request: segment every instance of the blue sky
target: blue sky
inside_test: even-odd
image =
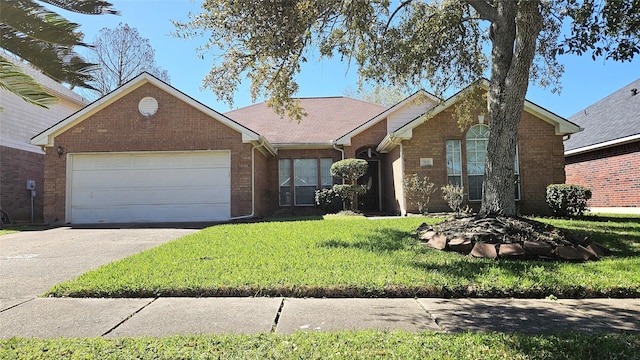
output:
[[[188,19],[189,12],[200,13],[200,0],[111,0],[115,8],[121,12],[119,16],[109,15],[93,16],[75,14],[59,10],[55,10],[68,19],[81,25],[80,29],[85,35],[85,41],[92,42],[98,31],[103,27],[114,28],[121,22],[137,28],[141,36],[149,39],[156,52],[156,62],[169,72],[172,86],[219,112],[225,112],[231,109],[228,104],[216,101],[216,96],[209,90],[200,90],[201,81],[209,71],[213,60],[211,55],[203,60],[198,58],[196,48],[207,39],[184,40],[171,36],[174,27],[170,20],[184,21]],[[530,86],[527,99],[561,116],[567,118],[586,107],[640,77],[640,57],[636,57],[633,62],[619,63],[602,59],[592,60],[590,55],[581,57],[569,55],[558,58],[565,67],[565,72],[561,80],[562,91],[560,95],[551,93],[550,90]],[[346,64],[336,59],[325,59],[321,61],[310,59],[299,76],[300,89],[298,96],[303,97],[343,95],[345,89],[357,89],[357,76],[355,65],[348,70]],[[242,84],[235,95],[233,108],[243,107],[251,104],[247,83]]]

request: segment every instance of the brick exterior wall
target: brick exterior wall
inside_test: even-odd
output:
[[[36,184],[36,196],[33,200],[33,208],[34,222],[38,223],[43,221],[44,185],[44,176],[43,171],[45,155],[3,146],[0,146],[0,207],[9,214],[11,221],[17,223],[24,223],[31,222],[31,192],[25,189],[27,180],[35,180]]]
[[[363,149],[370,148],[375,149],[382,140],[387,134],[387,120],[383,119],[361,133],[351,138],[351,146],[344,146],[345,158],[354,158],[358,152]]]
[[[521,187],[521,200],[517,202],[518,210],[525,214],[545,214],[549,212],[545,200],[546,186],[553,183],[564,183],[564,165],[562,136],[555,135],[555,127],[526,112],[524,112],[520,123],[518,138]],[[460,130],[453,115],[454,107],[451,107],[425,123],[413,129],[413,138],[403,142],[405,176],[415,173],[421,176],[428,176],[431,182],[435,183],[437,189],[431,197],[428,207],[430,212],[450,210],[441,195],[440,187],[447,183],[446,160],[446,140],[462,140],[462,156],[463,184],[466,188],[467,183],[465,137],[466,133]],[[433,158],[433,166],[420,167],[420,158]],[[480,202],[470,202],[466,199],[465,203],[475,209],[479,208]],[[416,212],[418,208],[413,204],[407,204],[409,212]],[[465,190],[465,199],[469,198]]]
[[[592,190],[592,198],[587,205],[591,207],[640,207],[640,141],[566,157],[566,165],[567,183],[581,185]]]
[[[251,214],[251,144],[243,144],[240,133],[154,86],[147,83],[132,91],[68,130],[57,136],[53,148],[48,149],[45,161],[45,192],[44,217],[46,221],[54,223],[64,222],[65,218],[66,184],[66,154],[86,152],[172,151],[207,150],[231,150],[231,217]],[[139,100],[150,95],[158,101],[159,108],[156,114],[148,118],[143,117],[138,110]],[[64,148],[65,156],[58,156],[55,150],[59,145]],[[256,159],[260,162],[260,155],[256,150]]]

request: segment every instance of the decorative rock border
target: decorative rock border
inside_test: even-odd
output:
[[[419,239],[424,242],[426,246],[445,251],[452,251],[479,258],[534,259],[575,261],[579,262],[597,260],[611,253],[604,246],[588,239],[577,239],[562,230],[546,224],[532,220],[522,218],[500,217],[466,217],[449,220],[434,226],[430,226],[423,223],[417,230]]]

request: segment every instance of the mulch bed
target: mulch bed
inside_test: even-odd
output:
[[[423,224],[418,228],[419,239],[424,242],[426,246],[445,251],[452,251],[480,258],[534,259],[576,261],[576,262],[596,260],[611,253],[604,246],[586,238],[578,238],[573,234],[544,223],[528,219],[513,217],[486,217],[472,216],[449,220],[434,226]]]

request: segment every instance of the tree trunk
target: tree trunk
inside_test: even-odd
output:
[[[535,52],[538,35],[542,27],[542,17],[539,11],[538,1],[522,1],[518,3],[512,0],[503,0],[496,4],[497,15],[492,22],[490,32],[492,43],[491,59],[492,63],[490,85],[488,94],[489,122],[491,129],[488,143],[483,196],[480,216],[516,216],[515,195],[515,178],[514,169],[518,127],[524,106],[525,97],[528,87],[529,74]]]

